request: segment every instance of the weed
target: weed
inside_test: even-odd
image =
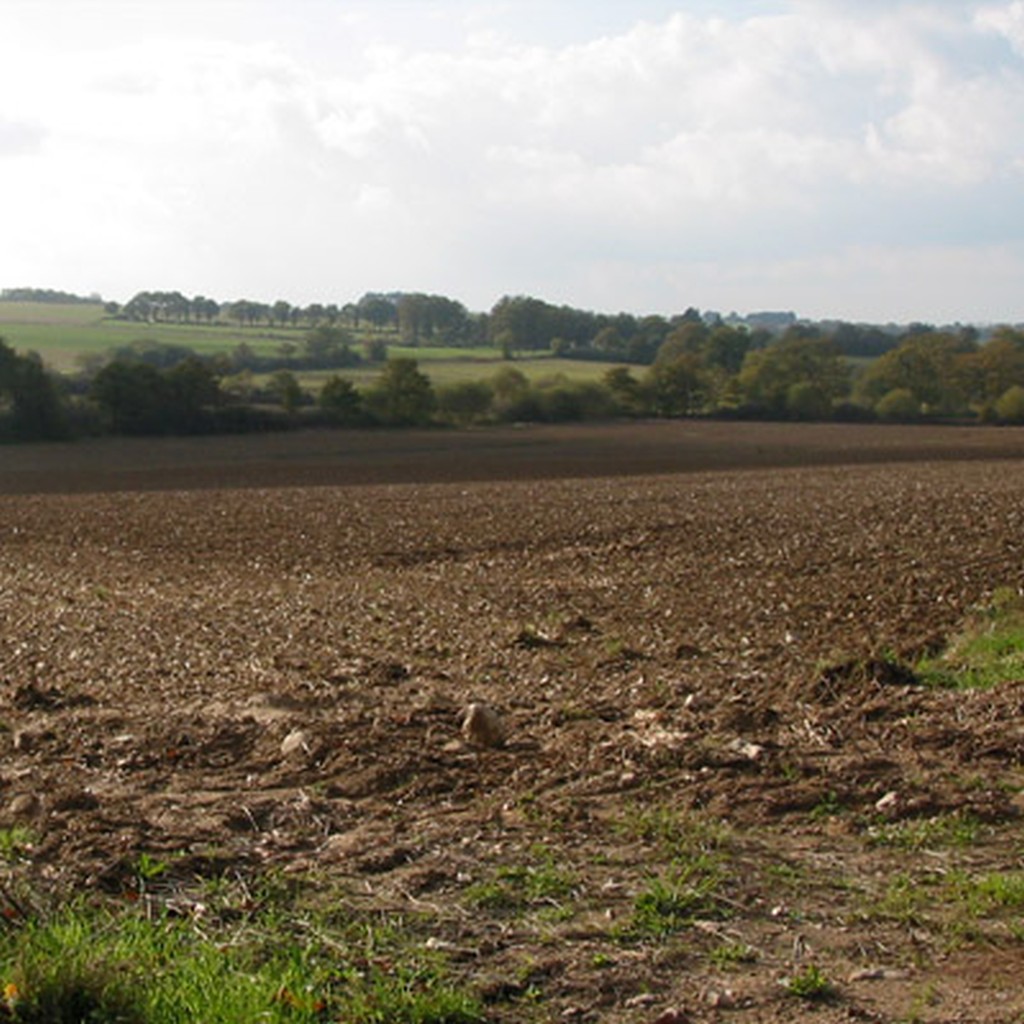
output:
[[[750,946],[744,943],[731,942],[720,945],[711,950],[709,957],[712,964],[722,970],[732,969],[740,965],[755,963],[758,958],[757,952]]]
[[[1015,591],[1002,587],[994,593],[991,602],[970,615],[961,631],[942,653],[922,659],[916,668],[919,678],[932,685],[949,688],[986,688],[1011,679],[1024,678],[1024,598]]]
[[[839,816],[843,809],[835,791],[829,791],[809,812],[811,819],[815,821],[819,821],[828,818]]]
[[[534,852],[539,862],[531,865],[513,865],[500,868],[491,881],[478,883],[467,888],[465,895],[468,901],[477,907],[495,912],[519,913],[533,907],[542,906],[557,911],[557,919],[564,919],[573,912],[562,904],[576,892],[577,881],[574,875],[555,864],[553,857],[545,851],[539,850]]]
[[[982,827],[977,819],[968,814],[955,813],[924,819],[891,822],[883,821],[870,826],[867,834],[870,845],[916,851],[924,849],[963,848],[976,843]]]
[[[10,863],[20,860],[30,851],[35,839],[31,830],[21,826],[13,826],[9,828],[0,829],[0,860]]]
[[[821,970],[815,964],[809,964],[787,980],[786,989],[789,994],[797,998],[810,1001],[823,1001],[835,998],[837,994],[835,987]]]
[[[694,812],[680,810],[663,804],[647,808],[630,808],[618,824],[617,829],[623,836],[656,845],[668,860],[683,861],[721,851],[728,846],[730,839],[729,829],[723,822]]]
[[[864,915],[869,918],[892,921],[907,926],[920,924],[928,900],[925,890],[921,883],[905,873],[901,873],[892,878],[883,893],[864,909]]]
[[[726,907],[718,891],[722,880],[720,875],[710,864],[698,864],[683,868],[675,868],[665,875],[650,879],[644,889],[635,899],[632,917],[622,934],[626,938],[662,938],[688,928],[697,919],[720,919],[726,916]]]

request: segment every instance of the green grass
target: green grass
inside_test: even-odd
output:
[[[519,914],[531,909],[546,908],[561,908],[576,894],[577,880],[573,873],[558,865],[549,853],[540,850],[532,864],[504,866],[498,869],[490,881],[472,884],[465,892],[466,901],[478,909],[501,914]]]
[[[724,878],[714,865],[704,861],[698,861],[688,866],[671,868],[661,875],[650,879],[635,899],[631,918],[620,934],[623,939],[662,939],[691,927],[696,920],[718,920],[728,916],[728,908],[720,896]]]
[[[888,847],[911,851],[926,849],[940,849],[963,848],[973,845],[978,839],[981,832],[981,824],[970,814],[951,813],[928,818],[903,820],[890,822],[880,821],[867,829],[868,843],[873,846]]]
[[[758,953],[754,948],[744,943],[736,942],[728,942],[720,945],[712,949],[709,954],[709,961],[720,970],[731,970],[743,965],[755,964],[758,959]]]
[[[995,937],[1007,934],[1019,941],[1024,939],[1020,926],[1020,917],[1024,907],[1024,872],[1015,871],[974,874],[960,867],[940,873],[896,874],[876,896],[865,899],[862,909],[864,919],[882,921],[931,933],[951,948],[976,942],[986,936]]]
[[[823,972],[816,965],[808,964],[787,980],[786,989],[791,996],[810,1001],[823,1001],[835,998],[837,993],[834,986]]]
[[[107,318],[100,304],[65,305],[40,303],[0,302],[0,335],[19,352],[35,351],[58,372],[71,373],[78,369],[79,357],[101,354],[107,350],[141,340],[187,346],[202,355],[226,354],[243,342],[260,355],[274,355],[283,342],[300,343],[308,328],[241,327],[229,320],[215,324],[138,323]],[[388,345],[389,356],[415,358],[436,386],[489,377],[503,367],[512,366],[533,381],[561,374],[571,381],[598,381],[612,364],[558,359],[544,352],[532,353],[507,362],[494,347],[457,348],[449,346],[415,347],[392,344],[393,334],[370,334],[362,330],[354,332],[357,346],[367,337],[381,337]],[[301,372],[297,375],[304,388],[317,393],[325,380],[336,372],[362,386],[373,382],[381,368],[373,365],[343,370]]]
[[[144,912],[140,906],[115,911],[77,904],[0,934],[0,975],[6,1008],[0,1007],[0,1018],[35,1024],[80,1024],[183,1024],[200,1020],[208,1024],[235,1024],[241,1020],[296,1024],[327,1020],[356,1020],[370,1024],[469,1024],[483,1019],[481,1007],[464,986],[450,981],[444,959],[421,944],[422,935],[411,922],[351,917],[287,905],[278,895],[258,912],[220,920],[213,905],[188,917]]]
[[[1009,588],[997,590],[989,604],[970,615],[959,633],[941,653],[921,660],[914,668],[919,677],[930,685],[952,688],[987,688],[1006,681],[1024,679],[1024,597],[1018,592]]]

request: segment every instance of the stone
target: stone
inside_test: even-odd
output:
[[[286,758],[302,754],[308,755],[311,751],[311,735],[303,729],[297,729],[290,732],[283,740],[280,748],[282,756]]]
[[[9,813],[17,820],[29,820],[41,816],[43,809],[43,802],[40,796],[34,793],[19,794],[11,800],[8,806]]]
[[[503,720],[496,710],[486,704],[473,702],[466,710],[461,729],[464,738],[470,745],[486,748],[501,748],[506,742],[506,728]]]
[[[881,812],[887,812],[896,810],[899,802],[899,794],[895,791],[888,792],[876,802],[874,806],[876,811]]]

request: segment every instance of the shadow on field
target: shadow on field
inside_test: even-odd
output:
[[[1024,458],[1024,429],[968,426],[915,426],[657,421],[653,422],[514,426],[465,431],[299,431],[279,434],[197,438],[135,439],[110,438],[66,443],[0,447],[0,493],[58,493],[486,481],[597,477],[894,462]]]

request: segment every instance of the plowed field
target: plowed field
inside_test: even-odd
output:
[[[0,449],[0,827],[29,829],[33,842],[3,870],[43,890],[131,898],[142,853],[170,864],[151,897],[188,908],[204,878],[275,871],[336,886],[356,911],[415,915],[495,1021],[1020,1021],[1024,1015],[1024,678],[983,691],[932,690],[897,668],[944,644],[997,588],[1024,588],[1024,435],[1021,431],[699,424],[437,435],[301,435],[253,440]],[[476,748],[459,731],[470,702],[492,705],[508,729],[503,747]],[[786,979],[827,978],[830,999],[799,999]]]

